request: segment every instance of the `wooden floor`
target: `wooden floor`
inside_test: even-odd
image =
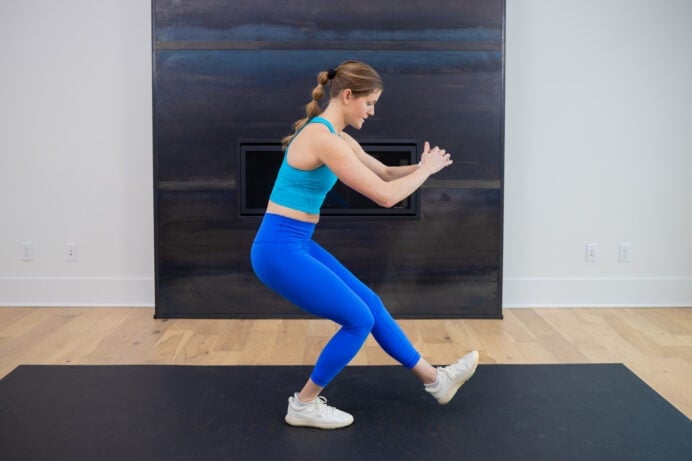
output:
[[[124,364],[283,365],[313,364],[321,348],[336,330],[335,325],[323,320],[154,320],[152,308],[0,308],[0,379],[21,364]],[[469,350],[476,349],[481,353],[481,363],[623,363],[688,417],[692,418],[692,308],[653,309],[504,309],[504,320],[401,320],[400,324],[418,349],[432,364],[450,363]],[[370,337],[352,365],[395,364]]]

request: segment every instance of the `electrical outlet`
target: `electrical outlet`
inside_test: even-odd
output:
[[[588,262],[596,262],[598,259],[598,245],[593,243],[589,243],[591,244],[586,244],[585,251],[585,260]]]
[[[32,261],[34,252],[33,249],[33,243],[31,242],[21,242],[20,246],[21,252],[21,256],[20,256],[22,261]]]
[[[631,244],[629,243],[620,243],[619,246],[618,257],[618,261],[621,262],[630,262],[631,260]]]
[[[66,261],[72,262],[76,262],[78,259],[77,244],[75,243],[67,243],[65,247],[65,257]]]

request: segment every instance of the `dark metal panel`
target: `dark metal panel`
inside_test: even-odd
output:
[[[498,190],[466,190],[428,187],[422,190],[423,214],[420,220],[380,220],[364,217],[323,217],[314,238],[381,295],[393,314],[404,317],[424,316],[429,317],[493,316],[499,315],[498,263],[500,243],[498,205],[501,196]],[[160,311],[175,316],[221,316],[230,314],[246,317],[279,316],[306,316],[303,312],[285,302],[259,283],[253,275],[249,260],[249,249],[260,218],[235,219],[235,193],[227,191],[159,191],[159,245]]]
[[[159,181],[203,180],[232,181],[235,177],[238,138],[280,139],[290,131],[292,122],[303,116],[302,107],[306,104],[318,70],[333,67],[345,59],[360,59],[373,65],[383,76],[385,90],[376,108],[376,114],[357,135],[362,141],[397,136],[431,141],[454,153],[456,164],[440,173],[440,178],[471,179],[499,179],[501,157],[502,91],[502,55],[496,52],[366,51],[226,51],[167,51],[157,53],[156,74],[157,101],[156,108],[157,125],[156,138],[159,160]]]
[[[504,2],[500,0],[453,1],[447,0],[379,0],[375,2],[362,0],[333,0],[329,2],[317,2],[313,0],[235,0],[231,2],[220,0],[200,0],[185,2],[174,0],[156,0],[154,4],[156,27],[154,33],[156,42],[182,42],[187,41],[217,43],[221,42],[250,43],[264,42],[279,43],[306,42],[316,43],[361,42],[400,42],[461,43],[471,46],[481,44],[486,48],[502,49],[503,17]]]
[[[430,180],[420,194],[420,213],[414,220],[356,216],[323,218],[315,237],[382,296],[394,315],[402,317],[501,317],[502,202],[504,93],[504,1],[340,1],[318,4],[301,0],[290,2],[262,0],[229,2],[214,0],[187,2],[153,0],[156,251],[157,317],[281,317],[306,316],[258,282],[249,266],[249,248],[260,218],[241,216],[238,211],[239,139],[279,139],[290,131],[292,122],[300,117],[318,72],[347,59],[361,59],[379,69],[386,88],[374,116],[356,136],[362,141],[399,137],[438,144],[453,152],[456,164]]]

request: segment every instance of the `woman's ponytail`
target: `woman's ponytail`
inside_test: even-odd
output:
[[[323,98],[325,91],[325,86],[329,80],[329,71],[321,71],[317,77],[317,84],[312,91],[312,99],[305,107],[306,117],[295,122],[293,126],[294,130],[293,134],[286,136],[282,141],[284,150],[297,134],[307,123],[311,119],[321,114],[323,110],[318,102]]]
[[[374,91],[383,89],[381,78],[377,72],[370,66],[364,63],[356,61],[345,61],[335,69],[320,72],[317,76],[317,84],[312,91],[312,99],[305,107],[306,117],[294,122],[294,132],[282,140],[284,150],[303,127],[313,118],[321,114],[323,110],[319,102],[325,96],[325,87],[329,83],[329,95],[331,99],[337,96],[345,89],[350,89],[355,97],[366,96]]]

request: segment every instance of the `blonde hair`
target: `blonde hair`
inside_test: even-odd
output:
[[[381,78],[375,69],[364,63],[356,61],[344,61],[336,69],[319,72],[317,76],[317,84],[312,91],[312,99],[305,107],[306,117],[296,121],[293,125],[294,132],[282,139],[284,150],[297,134],[307,123],[311,119],[321,114],[323,110],[319,103],[325,92],[324,87],[329,84],[330,99],[336,97],[345,89],[350,89],[355,97],[366,96],[375,91],[383,89]]]

